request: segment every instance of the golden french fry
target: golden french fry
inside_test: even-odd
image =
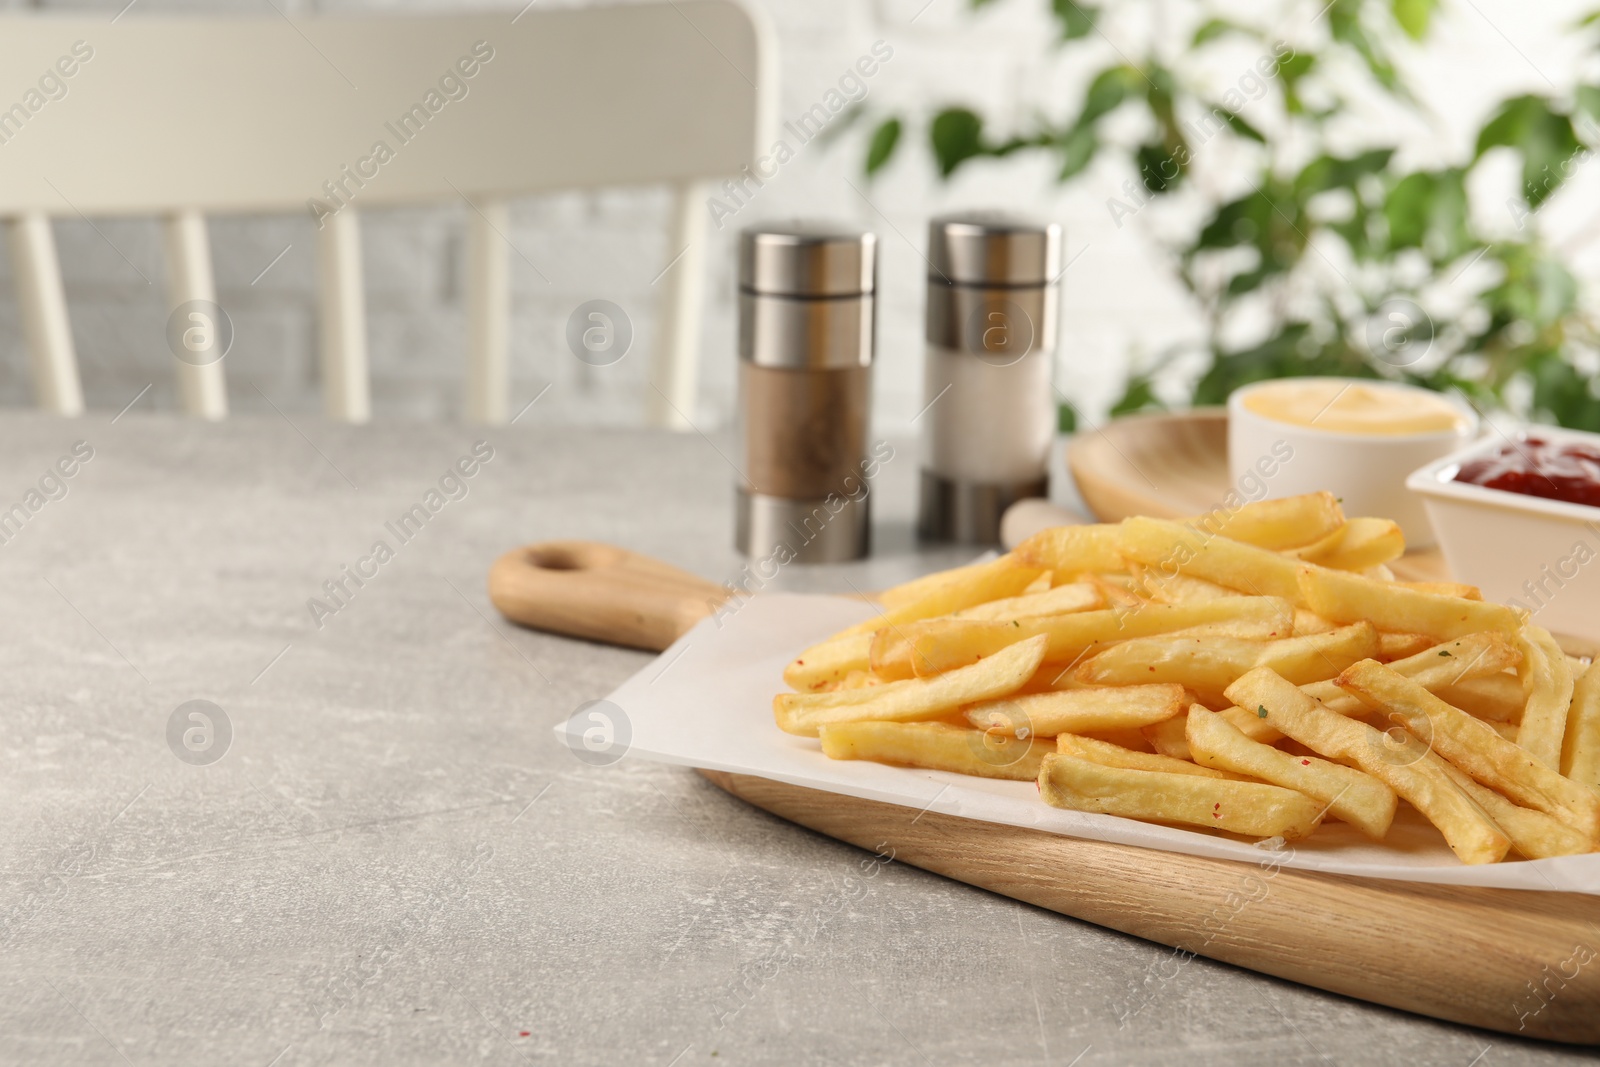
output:
[[[975,728],[997,730],[1024,736],[1019,730],[1035,736],[1051,736],[1063,733],[1088,733],[1137,728],[1177,716],[1187,706],[1188,695],[1182,686],[1157,684],[1110,688],[1089,688],[1019,695],[966,708],[965,717]]]
[[[1277,552],[1206,533],[1176,522],[1139,517],[1125,519],[1121,525],[1124,554],[1130,559],[1145,565],[1160,575],[1176,573],[1198,577],[1250,595],[1280,597],[1298,604],[1301,594],[1296,575],[1298,562]]]
[[[1234,683],[1226,693],[1236,705],[1252,709],[1281,732],[1327,758],[1350,764],[1381,780],[1420,811],[1443,835],[1456,856],[1467,864],[1499,862],[1511,845],[1508,836],[1428,758],[1432,755],[1414,737],[1404,744],[1390,744],[1392,737],[1351,718],[1329,711],[1294,685],[1266,669],[1255,669]]]
[[[1388,665],[1432,691],[1494,675],[1521,662],[1521,652],[1501,634],[1481,633],[1442,643],[1415,655]],[[1302,689],[1330,711],[1343,715],[1365,714],[1366,705],[1328,680],[1305,684]],[[1252,740],[1268,744],[1279,740],[1283,734],[1252,711],[1236,707],[1225,707],[1218,713]],[[1145,729],[1145,735],[1160,752],[1180,758],[1189,758],[1186,736],[1171,722],[1164,722]]]
[[[1481,785],[1470,776],[1443,759],[1439,764],[1459,788],[1483,809],[1510,838],[1514,849],[1528,860],[1585,853],[1593,850],[1593,843],[1577,830],[1564,824],[1546,813],[1519,806],[1493,790]]]
[[[1122,570],[1124,566],[1121,551],[1121,530],[1117,524],[1086,524],[1051,528],[1041,531],[1019,544],[1013,554],[1029,565],[1052,571],[1059,578],[1070,580],[1083,573],[1102,573]]]
[[[853,672],[869,669],[872,633],[848,633],[835,636],[806,650],[786,667],[783,674],[784,681],[793,688],[800,691],[818,690],[831,683],[840,682]]]
[[[1338,628],[1338,625],[1325,619],[1318,615],[1303,608],[1297,608],[1295,612],[1294,632],[1295,636],[1302,636],[1315,633],[1324,633]]]
[[[1134,685],[1142,681],[1182,684],[1214,703],[1220,703],[1222,690],[1235,679],[1256,666],[1268,666],[1298,685],[1333,677],[1349,665],[1374,654],[1378,635],[1369,623],[1358,623],[1325,633],[1260,642],[1190,637],[1186,634],[1132,639],[1111,646],[1080,665],[1074,673],[1078,681],[1093,685]]]
[[[1438,581],[1402,581],[1395,584],[1417,591],[1472,600],[1483,600],[1483,595],[1479,587],[1463,583]]]
[[[1467,678],[1443,688],[1429,687],[1431,691],[1448,703],[1482,719],[1507,724],[1519,723],[1523,714],[1526,698],[1521,682],[1514,674],[1500,672],[1481,677]]]
[[[1239,780],[1239,775],[1158,754],[1136,750],[1094,738],[1070,734],[1060,734],[1056,739],[1057,752],[1113,767],[1199,776],[1218,779]]]
[[[970,666],[956,669],[934,678],[919,678],[890,682],[870,688],[819,693],[778,694],[773,703],[777,725],[788,733],[815,737],[820,726],[827,723],[854,721],[912,721],[939,718],[962,706],[1011,694],[1027,682],[1038,668],[1046,651],[1047,639],[1041,636],[1018,643]]]
[[[1297,757],[1250,739],[1218,715],[1195,704],[1188,710],[1185,721],[1190,750],[1199,765],[1249,776],[1301,792],[1325,803],[1331,813],[1376,841],[1385,837],[1397,809],[1397,796],[1389,786],[1364,772],[1314,757]]]
[[[919,595],[906,597],[904,585],[880,594],[880,601],[886,596],[896,602],[877,616],[842,631],[840,636],[871,632],[886,626],[902,626],[918,620],[937,617],[1000,598],[1016,596],[1039,576],[1040,568],[1025,564],[1012,553],[988,562],[946,573],[941,580],[921,587]]]
[[[1049,591],[1053,584],[1053,572],[1044,571],[1024,588],[1020,595],[1035,595]]]
[[[1580,676],[1575,686],[1563,742],[1562,771],[1568,777],[1600,793],[1600,669],[1591,664]]]
[[[1409,657],[1434,646],[1435,638],[1425,634],[1403,633],[1380,633],[1379,637],[1378,648],[1376,657],[1385,662]]]
[[[1512,743],[1516,743],[1519,729],[1517,725],[1505,722],[1485,721],[1488,726],[1492,728],[1503,738]]]
[[[1398,525],[1391,520],[1372,518],[1354,518],[1321,540],[1294,550],[1290,554],[1306,562],[1345,571],[1359,571],[1387,563],[1400,557],[1405,551],[1404,537]]]
[[[1263,548],[1277,550],[1293,549],[1320,541],[1343,525],[1345,521],[1341,506],[1332,493],[1326,491],[1284,498],[1258,501],[1231,508],[1223,507],[1182,521],[1211,536],[1219,536]]]
[[[1049,662],[1070,662],[1099,645],[1213,623],[1247,624],[1267,633],[1287,633],[1292,625],[1292,610],[1287,602],[1274,598],[1234,597],[1205,603],[1173,605],[1147,603],[1125,611],[1103,610],[1007,621],[946,619],[927,620],[905,627],[905,634],[912,644],[912,666],[921,677],[975,662],[1019,641],[1038,636],[1047,636]]]
[[[1299,792],[1261,783],[1216,779],[1195,775],[1115,767],[1073,756],[1052,754],[1045,757],[1038,781],[1041,797],[1054,807],[1210,828],[1257,837],[1301,838],[1312,832],[1320,820],[1322,804]]]
[[[1449,705],[1413,681],[1370,659],[1344,670],[1336,682],[1343,689],[1360,697],[1370,707],[1393,717],[1450,763],[1521,805],[1556,816],[1592,840],[1600,839],[1600,795],[1536,761],[1526,749],[1503,738],[1491,725]]]
[[[886,609],[894,609],[925,598],[936,591],[974,581],[981,583],[998,571],[1007,570],[1016,564],[1015,552],[992,560],[985,560],[928,574],[878,592],[875,599]],[[1033,568],[1036,577],[1040,568]]]
[[[1081,582],[1033,593],[991,601],[958,611],[947,617],[967,619],[1007,620],[1066,613],[1104,607],[1106,599],[1093,584]],[[869,658],[870,670],[881,680],[902,680],[916,676],[912,660],[912,648],[901,625],[888,625],[879,629],[871,637]],[[1047,571],[1040,579],[1047,582],[1050,576]]]
[[[834,759],[862,759],[999,779],[1036,780],[1044,756],[1055,748],[1050,741],[1029,740],[938,722],[861,721],[825,724],[818,728],[823,753]]]
[[[1302,564],[1299,571],[1300,599],[1309,609],[1335,622],[1371,621],[1380,631],[1427,634],[1437,641],[1489,630],[1516,639],[1522,627],[1522,613],[1504,605],[1437,595],[1345,572]]]
[[[1559,769],[1563,750],[1563,739],[1574,688],[1572,673],[1567,658],[1548,631],[1530,623],[1523,628],[1518,642],[1524,656],[1520,673],[1527,696],[1517,741],[1519,745],[1546,767]]]
[[[1028,618],[1106,608],[1108,601],[1102,589],[1092,582],[1074,582],[1041,592],[996,600],[952,612],[953,617],[963,619],[1006,620],[1017,618]]]
[[[870,636],[869,661],[871,673],[886,681],[909,679],[915,676],[911,658],[912,654],[911,644],[900,627],[883,627]]]
[[[1082,575],[1082,580],[1092,584],[1102,595],[1108,607],[1126,609],[1136,607],[1144,603],[1143,599],[1128,588],[1118,584],[1105,576],[1097,574]]]
[[[1133,564],[1139,571],[1135,590],[1147,598],[1170,604],[1194,603],[1241,595],[1236,591],[1203,579],[1179,573],[1164,573],[1141,564]]]

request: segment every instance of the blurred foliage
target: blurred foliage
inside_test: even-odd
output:
[[[1059,30],[1059,48],[1118,59],[1094,73],[1075,106],[1003,134],[970,107],[946,106],[926,120],[927,146],[942,177],[978,160],[1029,152],[1053,156],[1060,182],[1078,181],[1101,156],[1117,160],[1134,176],[1106,204],[1118,229],[1155,199],[1183,195],[1199,205],[1197,224],[1148,227],[1207,323],[1204,336],[1160,353],[1129,376],[1113,414],[1160,407],[1180,380],[1193,404],[1220,404],[1234,387],[1266,378],[1319,374],[1383,377],[1463,392],[1477,404],[1508,408],[1525,417],[1600,431],[1600,336],[1563,254],[1540,238],[1533,216],[1600,148],[1600,85],[1575,84],[1563,93],[1516,96],[1491,109],[1467,158],[1406,167],[1403,130],[1439,124],[1406,83],[1401,57],[1428,41],[1440,0],[1335,0],[1288,43],[1263,28],[1210,14],[1202,0],[1194,0],[1184,40],[1105,47],[1101,6],[1069,0],[1046,0]],[[1522,185],[1512,200],[1471,211],[1469,181],[1486,156],[1513,154]],[[914,119],[880,115],[864,163],[869,177],[893,162]],[[1375,98],[1394,120],[1366,125],[1364,147],[1350,151],[1350,114],[1371,115]],[[1231,70],[1227,56],[1244,57],[1233,84],[1207,91],[1193,70]],[[1394,320],[1384,305],[1394,299],[1412,301],[1430,321]],[[1575,26],[1593,46],[1600,38],[1599,12]],[[1148,20],[1171,35],[1163,7]],[[1192,177],[1197,166],[1209,167],[1203,184]],[[998,0],[970,0],[979,9]]]

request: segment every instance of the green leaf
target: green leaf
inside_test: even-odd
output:
[[[1363,61],[1374,78],[1385,88],[1408,99],[1410,95],[1401,84],[1396,70],[1378,42],[1369,32],[1361,20],[1362,0],[1335,0],[1327,13],[1332,38],[1351,48]]]
[[[1600,120],[1600,86],[1580,85],[1575,91],[1575,101],[1577,110],[1592,120]]]
[[[897,117],[892,117],[881,123],[874,131],[870,140],[865,163],[865,173],[870,176],[883,167],[891,158],[899,142],[902,131],[902,121]]]
[[[1069,404],[1063,403],[1058,406],[1058,432],[1065,435],[1076,432],[1077,418],[1075,409]]]
[[[1294,186],[1296,195],[1302,199],[1336,188],[1352,189],[1363,176],[1380,172],[1385,168],[1394,151],[1391,147],[1368,151],[1352,157],[1320,156],[1307,165],[1296,178]]]
[[[930,129],[930,141],[942,177],[947,177],[966,160],[984,154],[982,139],[982,118],[967,108],[949,108],[939,113],[932,122]]]
[[[1181,182],[1185,169],[1173,155],[1162,144],[1145,144],[1136,149],[1135,159],[1144,187],[1152,193],[1166,193]]]
[[[1121,104],[1128,97],[1129,93],[1144,85],[1144,80],[1138,69],[1124,65],[1106,69],[1094,78],[1086,92],[1084,105],[1078,121],[1082,123],[1094,122]]]
[[[1129,378],[1122,395],[1110,409],[1110,413],[1113,417],[1153,409],[1163,409],[1164,405],[1154,393],[1150,377],[1142,374],[1134,374]]]
[[[1435,265],[1457,258],[1473,244],[1467,225],[1467,198],[1464,181],[1465,175],[1458,167],[1435,172],[1416,172],[1399,179],[1389,190],[1382,207],[1388,230],[1388,249],[1419,248],[1426,252]]]
[[[1523,188],[1521,193],[1531,208],[1536,209],[1570,176],[1571,168],[1569,161],[1581,146],[1573,130],[1570,117],[1553,110],[1548,99],[1525,94],[1507,101],[1480,131],[1474,154],[1474,163],[1494,147],[1510,147],[1522,157]]]
[[[1392,0],[1392,12],[1396,21],[1412,40],[1420,41],[1426,36],[1436,4],[1436,0]]]
[[[1092,160],[1099,146],[1095,128],[1092,124],[1080,123],[1072,128],[1060,142],[1060,151],[1062,159],[1062,166],[1057,179],[1064,182],[1081,172]]]
[[[1280,60],[1276,67],[1275,76],[1283,88],[1286,110],[1291,114],[1303,114],[1306,109],[1298,90],[1299,82],[1309,74],[1316,64],[1316,56],[1308,52],[1297,52]]]
[[[1256,36],[1255,31],[1239,23],[1223,18],[1213,17],[1204,22],[1196,31],[1191,40],[1191,47],[1196,48],[1209,42],[1229,34],[1238,34],[1252,37]]]
[[[1069,41],[1085,37],[1095,28],[1100,12],[1099,8],[1091,5],[1081,5],[1071,0],[1052,0],[1053,11],[1061,25],[1062,31],[1061,41]]]
[[[1236,113],[1217,108],[1215,112],[1221,115],[1225,123],[1237,134],[1251,140],[1264,144],[1266,143],[1266,138],[1259,130]]]

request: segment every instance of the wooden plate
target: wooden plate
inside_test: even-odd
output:
[[[1117,521],[1137,514],[1165,518],[1201,514],[1219,507],[1233,488],[1227,465],[1227,415],[1223,408],[1202,408],[1187,412],[1135,415],[1112,420],[1095,431],[1080,433],[1068,445],[1067,460],[1083,499],[1101,521]],[[1437,549],[1412,552],[1390,566],[1397,576],[1410,580],[1449,580],[1448,569]]]

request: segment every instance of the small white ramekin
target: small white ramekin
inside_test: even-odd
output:
[[[1243,402],[1254,391],[1283,383],[1279,378],[1242,387],[1231,393],[1228,403],[1228,444],[1230,476],[1241,494],[1264,482],[1265,492],[1251,499],[1278,498],[1329,490],[1342,500],[1346,515],[1389,518],[1400,525],[1409,549],[1434,545],[1434,533],[1420,498],[1407,488],[1407,473],[1462,448],[1477,435],[1478,418],[1470,406],[1445,395],[1463,416],[1461,429],[1420,434],[1378,435],[1334,431],[1276,421],[1248,409]],[[1374,388],[1420,392],[1436,398],[1442,395],[1413,386],[1365,379],[1292,379],[1296,381],[1328,380]],[[1263,457],[1274,457],[1278,462],[1262,464]]]
[[[1463,463],[1497,451],[1508,442],[1505,436],[1495,434],[1416,470],[1407,478],[1407,484],[1424,502],[1454,579],[1481,587],[1485,598],[1528,609],[1537,624],[1555,633],[1600,642],[1600,507],[1563,502],[1453,480]],[[1600,435],[1540,426],[1528,428],[1527,434],[1555,442],[1572,442],[1600,448]]]

